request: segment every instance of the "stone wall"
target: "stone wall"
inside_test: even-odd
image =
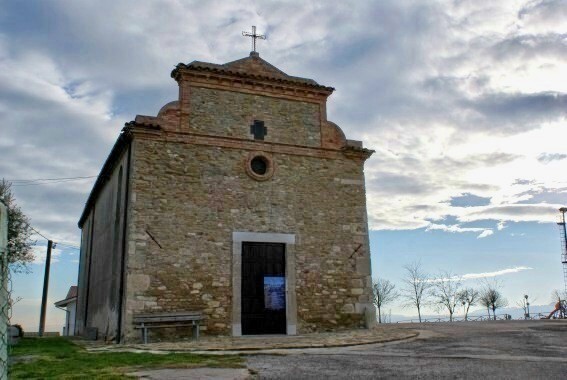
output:
[[[363,304],[370,302],[371,287],[363,170],[362,162],[344,156],[338,152],[334,158],[314,155],[271,153],[276,171],[269,181],[256,181],[245,172],[245,164],[250,150],[173,142],[160,138],[134,138],[127,271],[127,304],[125,325],[127,338],[139,339],[139,331],[132,329],[132,314],[140,312],[186,310],[204,310],[207,319],[203,328],[209,333],[230,335],[231,320],[231,256],[233,231],[269,232],[295,234],[296,282],[298,333],[363,326]],[[294,130],[289,128],[288,140],[292,141]]]
[[[287,144],[317,147],[321,145],[321,118],[320,105],[316,103],[277,99],[265,96],[191,86],[189,90],[190,94],[190,111],[188,132],[219,136],[243,138],[251,138],[250,125],[255,119],[264,121],[268,131],[265,141]]]

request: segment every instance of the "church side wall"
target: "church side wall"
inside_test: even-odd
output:
[[[86,334],[86,328],[97,327],[99,339],[111,340],[115,338],[118,332],[120,285],[121,277],[123,230],[127,174],[127,151],[117,162],[108,181],[100,192],[82,229],[81,257],[79,269],[76,329],[79,334]]]
[[[316,147],[321,146],[321,109],[319,103],[313,103],[279,99],[258,95],[199,87],[190,86],[186,89],[186,93],[190,94],[189,102],[190,112],[188,126],[182,125],[182,130],[195,133],[228,137],[246,138],[250,135],[250,126],[254,120],[262,120],[268,128],[268,133],[265,137],[265,141],[278,143]]]
[[[276,168],[272,179],[262,182],[254,180],[246,173],[245,166],[250,150],[222,148],[136,138],[133,143],[136,157],[133,163],[129,252],[128,256],[126,340],[139,340],[139,331],[132,328],[132,315],[139,312],[197,310],[203,310],[206,318],[203,328],[207,333],[230,335],[232,319],[232,232],[238,231],[283,233],[297,236],[293,252],[296,265],[296,282],[298,333],[364,326],[364,306],[371,302],[371,285],[363,167],[363,163],[347,158],[333,159],[276,153],[272,155]],[[269,128],[268,135],[276,128]]]
[[[91,234],[94,209],[91,209],[89,216],[86,219],[83,224],[81,232],[81,247],[78,273],[77,306],[75,321],[75,335],[82,335],[86,332],[84,331],[85,321],[85,314],[87,302],[88,277],[89,265]]]

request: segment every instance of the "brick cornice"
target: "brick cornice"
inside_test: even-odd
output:
[[[144,139],[178,143],[200,145],[252,151],[260,151],[273,153],[313,157],[331,159],[339,159],[348,158],[363,162],[375,152],[370,149],[346,147],[342,149],[318,148],[262,141],[241,139],[230,137],[205,135],[192,133],[182,132],[165,131],[161,129],[150,128],[143,126],[135,126],[129,130],[134,137]]]
[[[230,72],[198,70],[185,68],[178,68],[174,77],[180,85],[185,82],[195,86],[235,91],[276,97],[297,100],[301,100],[318,103],[324,102],[333,91],[333,87],[328,87],[304,83],[290,80]]]

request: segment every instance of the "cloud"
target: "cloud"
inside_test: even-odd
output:
[[[494,234],[493,230],[489,229],[487,229],[482,232],[482,233],[477,236],[477,239],[479,239],[487,237]]]
[[[431,191],[431,187],[434,186],[439,187],[439,185],[435,185],[424,176],[417,176],[409,174],[402,174],[383,172],[377,172],[372,174],[372,181],[371,183],[378,193],[385,194],[393,194],[404,195],[408,194],[413,195],[417,195],[427,193]]]
[[[459,220],[468,222],[488,219],[493,220],[523,222],[555,222],[557,211],[562,205],[536,204],[514,204],[512,205],[502,205],[490,207],[484,207],[470,208],[475,210],[459,216]]]
[[[530,1],[519,10],[518,15],[519,19],[523,21],[525,27],[535,31],[544,32],[551,30],[565,32],[567,28],[565,25],[565,19],[567,19],[567,8],[564,0],[537,0],[535,1]]]
[[[509,268],[497,271],[492,272],[474,273],[470,273],[460,276],[463,280],[467,280],[487,278],[495,277],[504,275],[508,274],[517,273],[528,270],[532,270],[534,268],[523,266],[519,266],[517,267]]]
[[[566,159],[567,158],[567,154],[559,153],[542,153],[537,157],[538,161],[542,162],[543,163],[549,163],[553,161],[557,161]]]
[[[31,264],[42,265],[46,263],[47,250],[46,246],[42,246],[34,245],[32,247],[34,255],[34,260]],[[55,263],[59,262],[62,254],[62,250],[56,248],[52,249],[51,256],[51,263]]]
[[[490,204],[490,198],[477,196],[470,193],[466,193],[459,196],[451,197],[450,204],[453,207],[462,207],[483,206]]]
[[[567,95],[554,92],[531,93],[527,94],[499,92],[501,93],[487,93],[477,97],[463,100],[462,104],[472,122],[471,125],[475,128],[485,128],[490,130],[494,133],[504,134],[515,133],[539,127],[542,123],[567,117]]]
[[[262,57],[289,74],[309,77],[337,89],[328,101],[327,116],[341,126],[348,138],[361,140],[377,152],[365,165],[369,222],[372,229],[401,229],[428,228],[432,222],[450,216],[459,223],[478,220],[554,222],[555,207],[561,202],[567,182],[567,172],[558,169],[567,139],[567,82],[556,80],[565,76],[565,1],[499,2],[403,2],[388,0],[377,2],[348,1],[315,3],[296,1],[282,3],[241,1],[205,2],[156,2],[139,0],[134,8],[130,3],[101,0],[94,5],[82,2],[63,3],[47,0],[33,6],[23,2],[4,2],[0,19],[0,144],[5,160],[0,160],[0,173],[7,179],[74,177],[97,175],[123,124],[139,114],[155,115],[162,105],[177,98],[178,88],[168,74],[176,63],[199,60],[221,63],[247,56],[250,42],[239,34],[253,24],[269,37],[259,45]],[[77,221],[94,180],[13,188],[18,202],[37,228],[51,237],[79,244]],[[467,232],[464,227],[430,227],[447,232]],[[474,232],[488,237],[490,228]]]
[[[540,184],[532,186],[529,190],[518,194],[518,204],[564,204],[566,200],[567,196],[567,186],[563,187],[552,188],[548,188]]]
[[[455,233],[470,232],[481,232],[485,230],[481,228],[463,228],[457,225],[451,225],[435,224],[431,223],[427,228],[426,231],[439,230],[447,232]]]
[[[512,186],[517,185],[531,185],[536,184],[536,181],[534,180],[520,179],[516,179],[514,183],[512,183]]]
[[[465,233],[469,232],[478,233],[480,234],[476,237],[479,239],[487,237],[493,235],[494,231],[492,229],[488,228],[466,227],[462,227],[458,224],[450,225],[430,223],[426,228],[425,231],[442,231],[452,233]]]
[[[513,62],[520,58],[522,61],[549,56],[563,59],[567,54],[565,47],[564,40],[565,36],[559,33],[549,33],[536,35],[532,34],[514,35],[499,41],[491,47],[491,54],[496,61],[509,60]]]
[[[444,281],[451,281],[472,280],[477,279],[490,278],[509,274],[523,272],[521,271],[532,270],[533,268],[525,266],[519,266],[517,267],[509,268],[491,272],[473,273],[469,273],[461,275],[457,275],[451,276],[450,273],[448,278],[446,274],[443,276],[432,278],[426,281],[433,283]]]

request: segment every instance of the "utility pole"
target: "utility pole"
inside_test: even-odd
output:
[[[564,279],[564,289],[567,293],[567,234],[566,219],[565,215],[567,212],[567,207],[563,207],[559,209],[560,215],[560,219],[558,223],[560,230],[561,251],[562,250],[561,256],[561,260],[563,265]]]
[[[44,281],[42,299],[40,320],[38,336],[42,337],[43,336],[45,328],[46,308],[48,291],[48,287],[50,270],[51,253],[53,246],[53,240],[48,240],[45,268]]]

